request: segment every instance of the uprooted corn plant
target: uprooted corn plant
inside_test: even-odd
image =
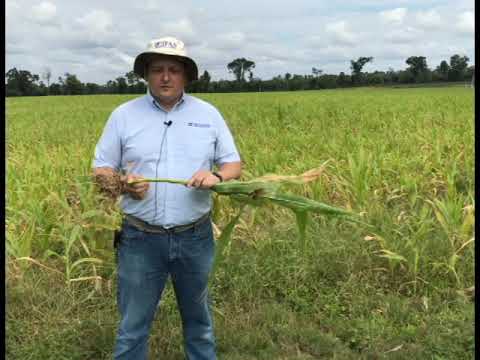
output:
[[[327,160],[320,167],[309,170],[300,175],[281,175],[269,174],[246,181],[233,180],[216,184],[210,189],[219,195],[232,197],[239,205],[238,212],[225,227],[218,239],[218,247],[214,270],[214,272],[223,257],[225,248],[231,241],[234,227],[239,221],[247,205],[258,206],[269,202],[293,211],[295,215],[299,233],[299,242],[301,250],[305,252],[306,228],[309,213],[313,213],[344,218],[345,220],[371,226],[361,221],[359,216],[349,211],[322,203],[305,197],[291,194],[282,191],[287,185],[301,185],[318,180],[329,161]],[[113,198],[120,196],[125,188],[125,184],[117,173],[105,175],[96,175],[95,180],[101,190]],[[148,182],[159,182],[183,185],[187,184],[188,180],[160,178],[147,178],[145,179],[130,180],[129,184]]]

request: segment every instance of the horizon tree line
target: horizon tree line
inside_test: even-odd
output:
[[[306,75],[286,73],[282,75],[278,75],[269,80],[264,80],[254,77],[253,72],[255,61],[244,58],[238,58],[227,64],[227,70],[235,76],[235,80],[222,80],[212,81],[209,73],[206,69],[197,80],[188,85],[186,91],[191,93],[208,92],[278,91],[288,91],[342,88],[360,86],[380,86],[400,84],[414,84],[465,81],[474,83],[474,65],[468,67],[469,57],[456,54],[450,57],[450,63],[443,59],[433,71],[428,67],[426,57],[422,56],[411,56],[406,59],[407,68],[403,70],[395,70],[366,72],[362,71],[366,64],[375,62],[373,57],[360,57],[356,60],[350,60],[350,76],[342,72],[338,74],[325,74],[320,68],[312,67],[312,73]],[[14,67],[6,72],[5,77],[6,96],[82,95],[87,94],[140,94],[146,92],[146,83],[132,71],[107,82],[102,85],[90,82],[82,83],[76,75],[68,72],[58,78],[56,82],[51,82],[51,69],[47,67],[41,75],[33,74],[27,70],[18,70]]]

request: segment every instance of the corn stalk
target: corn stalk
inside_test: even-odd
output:
[[[219,237],[217,255],[212,276],[221,261],[223,257],[223,251],[230,242],[235,225],[239,222],[241,216],[246,205],[260,206],[267,201],[289,209],[294,212],[299,233],[299,242],[302,253],[306,251],[306,228],[309,213],[315,213],[330,216],[341,217],[349,221],[369,226],[371,226],[360,220],[356,214],[340,208],[332,206],[304,197],[286,193],[282,193],[280,189],[282,185],[293,184],[304,184],[318,179],[321,175],[328,161],[325,161],[320,168],[312,169],[300,175],[296,176],[267,175],[247,181],[238,181],[236,180],[214,184],[210,189],[220,195],[229,196],[240,202],[241,206],[239,211],[227,225]],[[186,185],[188,181],[184,180],[159,178],[155,179],[138,179],[128,182],[131,184],[145,182],[160,182]]]

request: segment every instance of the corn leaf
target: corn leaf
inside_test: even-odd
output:
[[[300,238],[299,236],[300,246],[302,253],[306,253],[306,227],[308,220],[308,212],[302,211],[295,211],[297,225],[298,227]]]
[[[227,225],[223,230],[217,241],[217,245],[216,254],[212,271],[210,275],[212,279],[219,264],[223,260],[224,254],[223,256],[224,251],[227,246],[231,241],[233,230],[235,226],[239,221],[245,207],[244,204],[239,210],[237,214]]]

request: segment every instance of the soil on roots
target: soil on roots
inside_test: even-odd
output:
[[[95,176],[95,182],[99,187],[101,191],[109,197],[115,199],[123,193],[125,189],[125,185],[118,173],[115,173],[106,175],[103,174]]]

